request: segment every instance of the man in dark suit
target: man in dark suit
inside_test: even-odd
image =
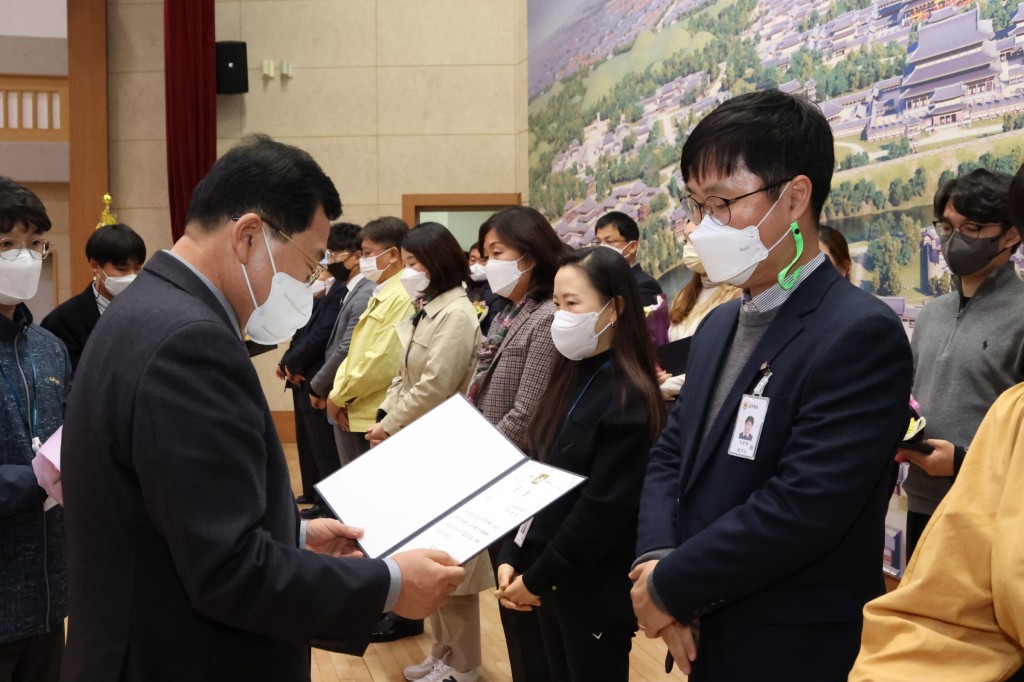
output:
[[[657,281],[641,269],[637,261],[637,255],[639,248],[640,231],[637,222],[627,214],[617,211],[613,211],[604,215],[597,221],[595,231],[595,244],[606,246],[620,253],[630,265],[640,292],[641,302],[645,307],[656,304],[659,296],[664,298],[664,293]]]
[[[633,601],[639,622],[649,637],[662,637],[694,682],[748,680],[845,680],[858,652],[864,603],[883,592],[881,557],[885,514],[895,475],[894,453],[906,428],[913,361],[902,325],[888,307],[839,276],[819,251],[816,230],[834,166],[832,131],[813,103],[773,90],[731,98],[698,124],[683,148],[682,167],[691,219],[700,225],[689,236],[711,278],[744,287],[743,299],[720,306],[707,317],[694,338],[686,382],[660,440],[653,448],[641,504]],[[747,415],[757,414],[754,441],[737,442]]]
[[[62,679],[69,681],[114,680],[309,680],[309,642],[331,639],[334,648],[361,654],[380,615],[389,609],[418,619],[440,605],[464,575],[447,554],[420,550],[381,560],[355,558],[353,541],[361,533],[331,518],[300,522],[290,486],[286,462],[258,377],[243,344],[243,333],[262,344],[285,341],[308,318],[313,296],[308,285],[320,275],[317,255],[325,249],[330,217],[337,217],[342,207],[335,186],[306,152],[257,136],[220,158],[192,194],[185,233],[170,252],[156,253],[137,280],[102,317],[81,360],[78,378],[89,390],[72,392],[65,421],[62,455],[70,571],[69,632]]]
[[[68,350],[73,371],[77,366],[84,346],[101,315],[116,295],[120,293],[135,279],[146,259],[146,246],[141,237],[127,225],[117,224],[99,226],[90,236],[86,244],[86,256],[93,273],[93,280],[84,291],[61,304],[47,315],[40,325],[62,340]]]
[[[312,507],[301,512],[302,518],[315,518],[325,515],[327,511],[313,485],[340,468],[341,462],[331,426],[310,401],[312,379],[323,366],[325,351],[339,314],[341,305],[347,294],[348,271],[330,262],[332,256],[327,256],[326,267],[332,275],[336,272],[342,277],[336,276],[326,293],[315,301],[309,322],[295,334],[278,367],[277,376],[286,381],[286,387],[292,390],[296,427],[296,434],[303,494],[300,503],[313,503]],[[332,225],[328,237],[328,254],[343,253],[345,248],[358,238],[360,227],[350,223],[337,223]]]

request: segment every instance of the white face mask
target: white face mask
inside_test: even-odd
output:
[[[477,282],[485,281],[487,278],[485,266],[479,263],[476,263],[470,266],[470,277],[472,281]]]
[[[519,270],[518,264],[522,257],[513,261],[498,260],[494,258],[490,258],[485,268],[486,277],[493,293],[506,298],[510,296],[515,288],[521,276],[532,268],[528,268],[524,271]]]
[[[392,249],[388,248],[375,256],[369,257],[360,257],[359,261],[360,273],[367,279],[375,283],[379,282],[380,279],[386,269],[382,270],[376,265],[379,258]]]
[[[551,333],[553,344],[562,355],[571,360],[578,361],[593,355],[598,347],[599,338],[612,324],[608,324],[599,331],[595,328],[600,316],[611,301],[609,301],[600,311],[587,313],[574,313],[566,311],[556,311],[551,327]]]
[[[9,261],[0,259],[0,305],[15,305],[29,300],[34,297],[37,291],[41,272],[42,260],[37,260],[30,254],[28,249],[23,248],[15,258]]]
[[[688,239],[693,246],[710,279],[717,283],[727,282],[736,286],[741,286],[748,281],[758,265],[790,234],[789,230],[774,244],[770,248],[766,248],[760,238],[759,227],[772,212],[788,188],[788,182],[779,197],[757,225],[740,229],[719,225],[713,221],[709,215],[705,215],[695,230],[689,234]]]
[[[601,246],[612,250],[624,257],[626,257],[624,252],[629,246],[633,242],[629,242],[621,248],[618,248],[613,245],[609,243],[602,243]]]
[[[117,277],[108,276],[104,271],[104,276],[103,285],[112,296],[115,297],[124,291],[136,278],[135,274]]]
[[[425,272],[418,271],[412,268],[406,267],[403,271],[400,277],[401,282],[406,291],[413,300],[422,297],[424,291],[429,285],[429,278]]]
[[[269,241],[264,227],[263,235],[273,269],[275,273],[272,279],[270,292],[263,304],[257,304],[245,265],[241,265],[255,308],[245,325],[245,333],[254,342],[261,345],[275,345],[290,339],[296,331],[307,323],[312,313],[314,298],[313,288],[283,272],[278,272],[274,262]]]

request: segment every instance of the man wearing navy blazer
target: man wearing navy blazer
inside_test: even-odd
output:
[[[310,642],[328,639],[347,653],[362,653],[381,614],[390,610],[418,619],[440,606],[464,575],[447,554],[422,550],[398,554],[387,560],[356,559],[352,541],[361,533],[331,518],[299,522],[286,462],[260,382],[243,343],[243,331],[257,343],[274,344],[286,339],[308,318],[313,296],[307,285],[319,275],[329,224],[342,210],[335,186],[307,153],[259,135],[221,157],[193,192],[184,235],[170,251],[157,252],[131,287],[113,301],[98,323],[79,365],[77,379],[89,390],[72,392],[65,415],[62,456],[70,582],[69,629],[61,679],[67,682],[140,681],[310,680]]]
[[[885,513],[895,477],[894,452],[906,428],[913,362],[903,326],[887,306],[839,276],[818,249],[817,226],[834,168],[833,139],[828,123],[812,102],[773,90],[731,98],[696,126],[682,150],[687,208],[696,227],[688,236],[712,279],[744,287],[743,299],[719,306],[704,320],[693,341],[686,382],[651,457],[641,503],[633,600],[639,623],[649,637],[661,637],[693,682],[753,680],[844,681],[858,653],[864,603],[883,592],[881,565]],[[738,438],[749,415],[755,415],[751,440]]]

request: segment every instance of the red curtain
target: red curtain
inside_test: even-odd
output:
[[[164,0],[164,30],[167,160],[172,235],[175,242],[183,234],[188,206],[194,187],[206,174],[216,159],[216,61],[214,0]]]

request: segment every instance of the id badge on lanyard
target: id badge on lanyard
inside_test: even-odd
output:
[[[731,436],[728,454],[734,456],[754,461],[768,410],[770,399],[762,395],[773,373],[766,363],[762,368],[762,375],[752,394],[743,394]]]

